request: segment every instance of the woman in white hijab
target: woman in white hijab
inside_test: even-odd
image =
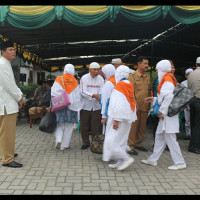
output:
[[[171,63],[167,60],[161,60],[161,61],[157,63],[156,67],[158,72],[158,78],[159,82],[158,89],[158,104],[160,105],[158,118],[159,116],[159,121],[158,126],[156,132],[155,143],[153,151],[153,155],[149,156],[147,160],[142,160],[140,161],[144,164],[155,166],[157,165],[157,161],[160,157],[166,146],[166,144],[169,148],[172,159],[174,163],[175,164],[167,168],[173,170],[177,170],[187,168],[178,143],[176,140],[176,135],[179,131],[179,124],[178,115],[173,116],[171,117],[167,116],[168,110],[168,108],[173,98],[174,97],[173,92],[177,84],[175,78],[171,72]],[[146,104],[147,103],[152,102],[154,97],[149,97],[145,99]]]
[[[115,69],[114,65],[110,64],[108,64],[103,67],[102,66],[102,71],[104,76],[106,80],[106,81],[102,89],[100,96],[101,107],[102,121],[101,119],[102,124],[104,124],[106,123],[108,107],[111,94],[115,85],[116,85],[115,76]]]
[[[62,94],[64,89],[65,88],[65,90],[68,94],[68,98],[71,103],[69,106],[64,108],[63,110],[55,111],[56,115],[57,123],[57,127],[55,131],[56,144],[56,148],[60,148],[60,150],[68,149],[73,131],[74,125],[76,123],[78,123],[79,119],[79,112],[82,108],[83,107],[83,103],[78,82],[77,81],[74,77],[75,69],[74,71],[74,66],[71,64],[66,64],[65,66],[63,75],[62,75],[65,86],[66,87],[64,87],[62,83],[61,76],[59,76],[56,78],[54,83],[51,89],[51,96],[53,97]]]
[[[115,74],[116,86],[115,86],[111,95],[108,110],[108,118],[106,128],[103,153],[103,161],[107,161],[114,160],[117,162],[113,164],[109,164],[109,167],[114,168],[118,170],[123,170],[130,166],[135,160],[131,157],[130,157],[126,150],[129,133],[131,127],[131,123],[137,119],[136,112],[135,100],[134,95],[134,90],[131,82],[127,79],[129,75],[129,69],[126,65],[121,65],[116,69]]]

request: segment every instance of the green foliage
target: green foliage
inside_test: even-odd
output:
[[[156,71],[152,70],[152,73],[149,69],[147,72],[147,75],[148,73],[151,77],[151,81],[153,85],[154,80],[157,79],[158,76]]]
[[[19,85],[19,87],[21,90],[24,96],[26,96],[26,99],[30,98],[34,96],[34,92],[37,87],[37,85],[33,83],[31,83],[31,84],[27,86],[23,85]]]

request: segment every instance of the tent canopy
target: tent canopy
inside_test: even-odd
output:
[[[93,61],[101,62],[105,63],[110,62],[113,57],[123,57],[126,53],[151,40],[156,36],[166,31],[180,23],[186,28],[178,32],[176,28],[172,29],[173,34],[168,35],[160,42],[150,43],[144,48],[142,48],[133,55],[127,57],[126,62],[135,63],[137,56],[142,55],[150,56],[153,66],[159,59],[166,58],[174,60],[178,67],[188,67],[195,64],[195,58],[199,56],[200,40],[198,39],[200,34],[200,6],[152,6],[148,5],[108,6],[104,5],[98,6],[93,6],[0,6],[0,34],[18,43],[23,47],[32,53],[37,55],[43,59],[63,57],[67,57],[69,59],[45,60],[45,62],[52,66],[62,66],[69,62],[76,64],[87,64]],[[91,55],[96,55],[96,57],[91,57]]]

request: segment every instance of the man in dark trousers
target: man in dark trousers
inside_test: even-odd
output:
[[[190,88],[193,92],[196,98],[190,105],[190,114],[191,132],[191,137],[189,145],[188,151],[193,153],[200,154],[200,57],[198,57],[196,61],[196,69],[188,75],[188,88]]]

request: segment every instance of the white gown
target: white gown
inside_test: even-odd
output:
[[[178,115],[177,115],[170,117],[167,116],[168,110],[168,108],[173,98],[174,85],[170,82],[164,82],[163,86],[162,86],[160,91],[160,95],[158,95],[158,103],[161,104],[159,111],[163,114],[164,118],[163,120],[159,119],[158,127],[157,128],[156,132],[155,143],[153,151],[153,154],[149,156],[148,160],[154,162],[156,162],[160,157],[166,146],[167,145],[168,145],[172,159],[175,165],[180,164],[184,164],[185,162],[181,152],[180,147],[177,141],[176,140],[176,135],[179,131],[179,124]]]
[[[105,161],[109,161],[112,159],[116,160],[119,159],[124,160],[128,160],[130,156],[128,154],[126,151],[127,146],[127,142],[131,125],[131,123],[137,120],[136,111],[136,107],[134,113],[132,110],[128,101],[127,100],[125,95],[118,91],[114,89],[111,95],[110,100],[108,111],[108,119],[106,128],[104,144],[103,151],[103,155],[102,160]],[[119,121],[119,126],[117,130],[113,129],[113,121],[115,120]],[[126,83],[130,82],[127,80],[125,80]]]
[[[58,125],[57,126],[55,132],[56,143],[57,142],[61,142],[61,148],[68,148],[69,146],[72,134],[73,133],[74,123],[67,123],[66,121],[66,123]],[[83,107],[83,101],[80,90],[80,86],[78,85],[68,96],[71,103],[68,107],[70,110],[79,112],[78,113],[78,121],[80,117],[80,111]],[[62,87],[58,82],[54,82],[54,83],[51,89],[51,96],[56,96],[62,94],[64,89]]]

